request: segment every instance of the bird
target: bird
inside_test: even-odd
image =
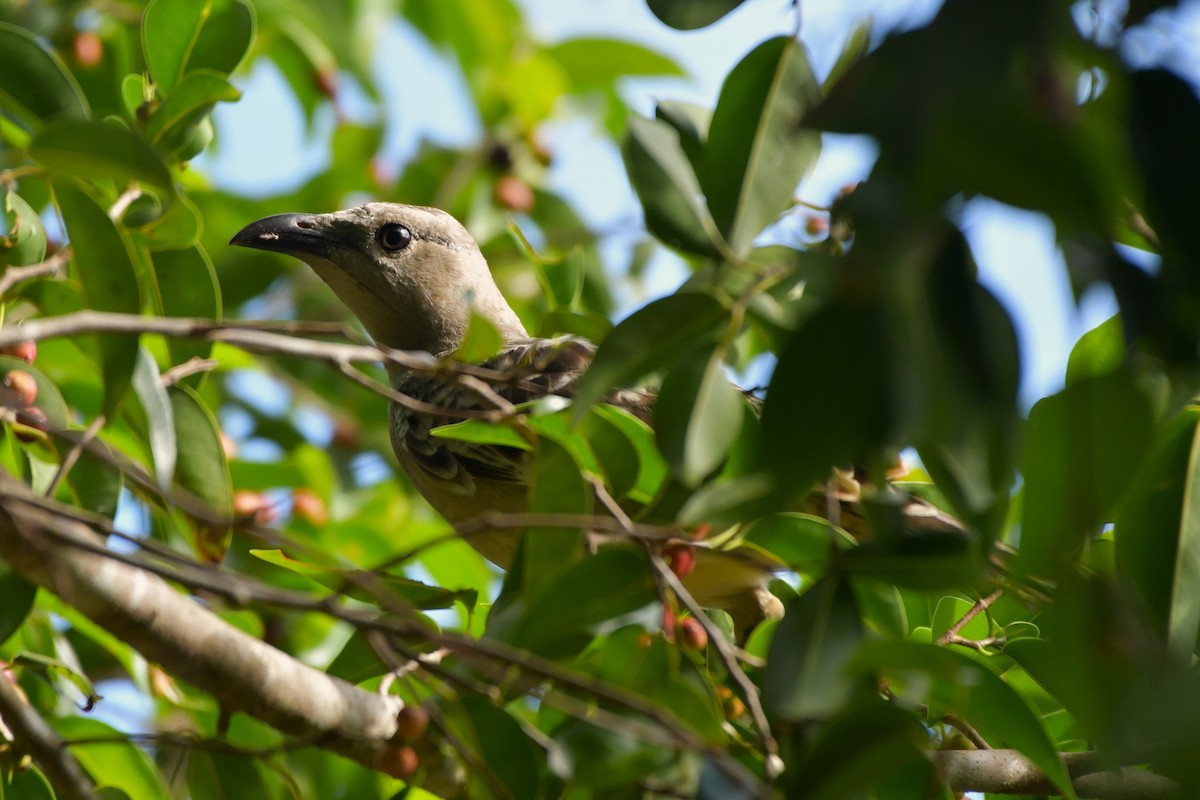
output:
[[[500,335],[504,346],[480,366],[514,378],[492,387],[506,402],[517,404],[551,395],[570,398],[598,347],[579,337],[532,338],[501,292],[475,239],[453,215],[435,208],[378,201],[328,214],[278,214],[251,223],[232,237],[231,245],[287,254],[304,262],[335,292],[379,346],[404,351],[423,351],[443,359],[451,356],[463,345],[473,313],[484,317]],[[400,466],[431,506],[456,528],[489,512],[521,512],[527,507],[533,455],[524,449],[432,436],[432,429],[459,419],[451,414],[429,413],[392,400],[389,411],[390,440]],[[784,567],[760,551],[722,552],[701,546],[692,572],[683,583],[701,606],[727,609],[741,629],[782,613],[782,604],[765,588],[774,571]],[[390,362],[386,366],[394,390],[438,409],[481,410],[495,408],[477,393],[430,372],[412,371]],[[467,541],[488,560],[506,570],[512,563],[519,533],[512,529],[472,531]],[[642,389],[616,389],[604,401],[651,422],[655,393]]]

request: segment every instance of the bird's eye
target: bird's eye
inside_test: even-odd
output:
[[[402,250],[412,242],[412,233],[406,226],[394,223],[382,226],[376,233],[376,238],[378,242],[385,250],[394,252]]]

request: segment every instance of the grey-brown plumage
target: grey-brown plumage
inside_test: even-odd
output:
[[[376,202],[354,209],[321,215],[289,214],[266,218],[247,226],[232,239],[233,244],[291,254],[309,264],[360,320],[379,345],[404,350],[423,350],[442,357],[453,353],[464,341],[472,312],[483,315],[499,332],[507,344],[483,365],[506,377],[492,385],[497,394],[514,404],[550,395],[570,398],[596,347],[577,338],[532,339],[502,296],[474,239],[454,218],[438,209]],[[390,407],[391,441],[400,465],[430,504],[456,526],[487,511],[517,512],[526,509],[531,454],[517,448],[478,444],[431,436],[431,429],[458,420],[456,416],[417,413],[395,402]],[[687,585],[701,604],[732,608],[747,620],[777,611],[778,602],[763,589],[772,564],[758,556],[724,557],[704,551]],[[439,408],[491,410],[495,406],[455,383],[389,366],[391,382],[396,391]],[[507,568],[515,551],[516,531],[493,530],[471,535],[470,544],[495,564]],[[613,392],[606,400],[649,421],[654,396],[634,390]]]

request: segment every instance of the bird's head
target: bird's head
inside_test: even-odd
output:
[[[490,321],[507,340],[526,336],[524,328],[499,291],[475,240],[457,220],[439,209],[390,203],[373,203],[329,214],[282,214],[252,222],[233,237],[230,244],[288,254],[305,262],[320,276],[359,319],[379,345],[442,354],[457,348],[464,340],[472,309]]]

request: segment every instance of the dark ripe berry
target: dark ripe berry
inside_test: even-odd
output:
[[[693,546],[685,543],[673,543],[667,545],[663,548],[662,555],[672,572],[681,579],[688,577],[694,570],[696,563],[696,551]]]
[[[678,621],[677,632],[680,642],[689,649],[698,650],[704,649],[708,644],[708,634],[701,623],[694,617],[688,617]]]
[[[298,488],[293,491],[293,515],[317,527],[322,527],[329,522],[329,512],[325,501],[310,490],[305,488]]]
[[[23,341],[15,344],[0,348],[0,355],[9,355],[20,359],[28,363],[33,363],[36,358],[37,352],[37,347],[35,341]]]
[[[44,433],[48,430],[49,424],[46,414],[39,408],[34,406],[17,411],[16,421],[22,425]],[[36,435],[21,431],[16,431],[17,438],[22,441],[29,442],[39,438]]]
[[[19,370],[12,370],[6,374],[0,382],[0,402],[9,407],[19,409],[31,406],[36,402],[38,391],[36,380],[29,373]]]
[[[536,203],[535,195],[528,183],[513,175],[505,175],[498,179],[494,188],[494,199],[497,204],[512,211],[523,213],[531,211]]]
[[[407,705],[398,712],[396,733],[404,742],[411,743],[417,741],[423,736],[428,728],[430,719],[427,711],[418,705]]]
[[[378,762],[379,769],[391,776],[406,780],[415,774],[419,765],[419,760],[416,752],[412,747],[406,746],[397,747],[389,746],[379,755]]]

